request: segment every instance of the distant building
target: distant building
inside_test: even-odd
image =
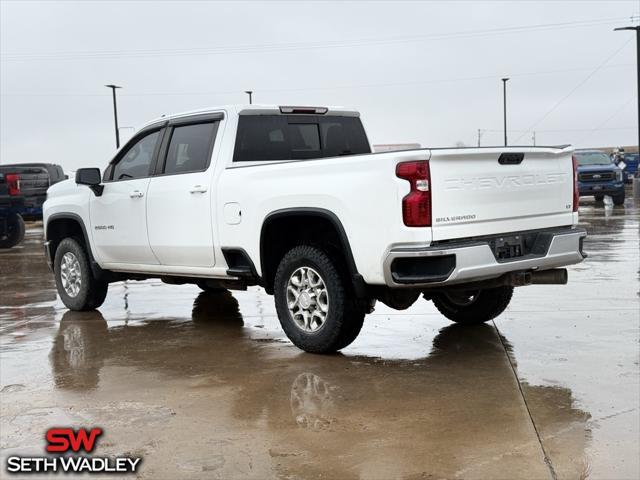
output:
[[[422,146],[418,143],[406,143],[404,144],[383,144],[373,145],[374,152],[385,152],[405,150],[419,149]]]

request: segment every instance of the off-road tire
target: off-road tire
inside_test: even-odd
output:
[[[476,325],[481,324],[493,319],[501,314],[509,304],[513,293],[513,287],[505,286],[494,288],[479,290],[472,302],[466,305],[462,305],[451,300],[447,294],[441,293],[434,296],[432,300],[437,309],[447,318],[459,324],[466,325]]]
[[[25,233],[25,224],[23,218],[18,214],[14,213],[9,215],[6,221],[8,229],[5,237],[0,240],[0,248],[10,248],[20,243],[24,239]]]
[[[364,321],[366,307],[363,305],[359,305],[358,301],[352,302],[348,312],[347,313],[349,318],[348,325],[336,347],[336,351],[343,349],[350,345],[358,336],[362,328]]]
[[[282,258],[276,272],[274,283],[274,292],[276,309],[281,325],[287,336],[298,348],[310,353],[331,353],[344,348],[355,340],[362,327],[365,311],[350,293],[350,289],[345,276],[340,274],[340,266],[322,250],[313,246],[302,245],[293,248]],[[300,267],[312,267],[321,277],[328,292],[328,311],[323,325],[317,330],[313,332],[304,331],[296,325],[287,305],[287,288],[290,277]]]
[[[93,310],[102,305],[106,297],[108,287],[108,283],[95,278],[91,269],[88,256],[84,246],[81,242],[73,238],[66,238],[59,243],[56,250],[54,262],[54,273],[57,291],[66,307],[74,311],[84,311]],[[80,267],[81,281],[81,285],[77,295],[73,297],[66,292],[63,286],[61,276],[61,261],[66,252],[71,252],[77,259]]]
[[[624,193],[617,195],[612,197],[612,198],[614,205],[619,206],[624,204],[625,198],[625,194]]]

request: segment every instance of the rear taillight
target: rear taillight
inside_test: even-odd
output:
[[[9,195],[13,196],[20,195],[20,182],[18,174],[8,174],[4,176],[8,187],[8,191]]]
[[[410,192],[402,199],[402,210],[404,225],[412,227],[422,227],[431,226],[431,201],[430,178],[429,161],[400,162],[396,167],[396,176],[410,182]]]
[[[577,159],[575,155],[572,156],[573,174],[573,212],[577,212],[579,207],[579,197],[578,176],[578,172],[577,168],[578,166]]]

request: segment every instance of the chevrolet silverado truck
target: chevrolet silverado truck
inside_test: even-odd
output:
[[[294,345],[308,352],[324,353],[339,350],[353,342],[377,300],[395,309],[407,309],[422,296],[453,322],[471,325],[489,321],[506,310],[515,286],[567,283],[566,266],[584,261],[582,246],[586,232],[578,227],[578,196],[575,161],[570,147],[537,147],[426,149],[373,153],[358,112],[342,108],[243,105],[165,116],[146,125],[114,155],[102,174],[99,168],[79,168],[74,179],[51,186],[44,206],[45,248],[61,300],[72,310],[96,309],[103,303],[110,282],[156,278],[171,284],[191,283],[211,292],[257,285],[273,296],[281,326]]]

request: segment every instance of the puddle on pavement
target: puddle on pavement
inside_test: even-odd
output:
[[[533,287],[517,290],[509,310],[495,322],[475,329],[450,325],[424,300],[402,313],[380,306],[367,318],[361,337],[340,355],[319,356],[302,353],[289,343],[280,330],[271,298],[257,288],[231,294],[202,293],[193,286],[168,286],[156,281],[112,284],[106,304],[97,312],[68,312],[56,298],[54,284],[41,252],[41,228],[30,228],[24,245],[0,254],[0,367],[0,457],[22,452],[42,453],[44,430],[53,425],[101,426],[106,430],[101,454],[130,453],[145,456],[141,478],[444,478],[548,478],[550,474],[528,413],[533,417],[545,450],[559,478],[638,477],[638,210],[617,208],[608,213],[586,201],[580,217],[591,234],[584,247],[590,254],[589,262],[572,268],[568,287]]]

